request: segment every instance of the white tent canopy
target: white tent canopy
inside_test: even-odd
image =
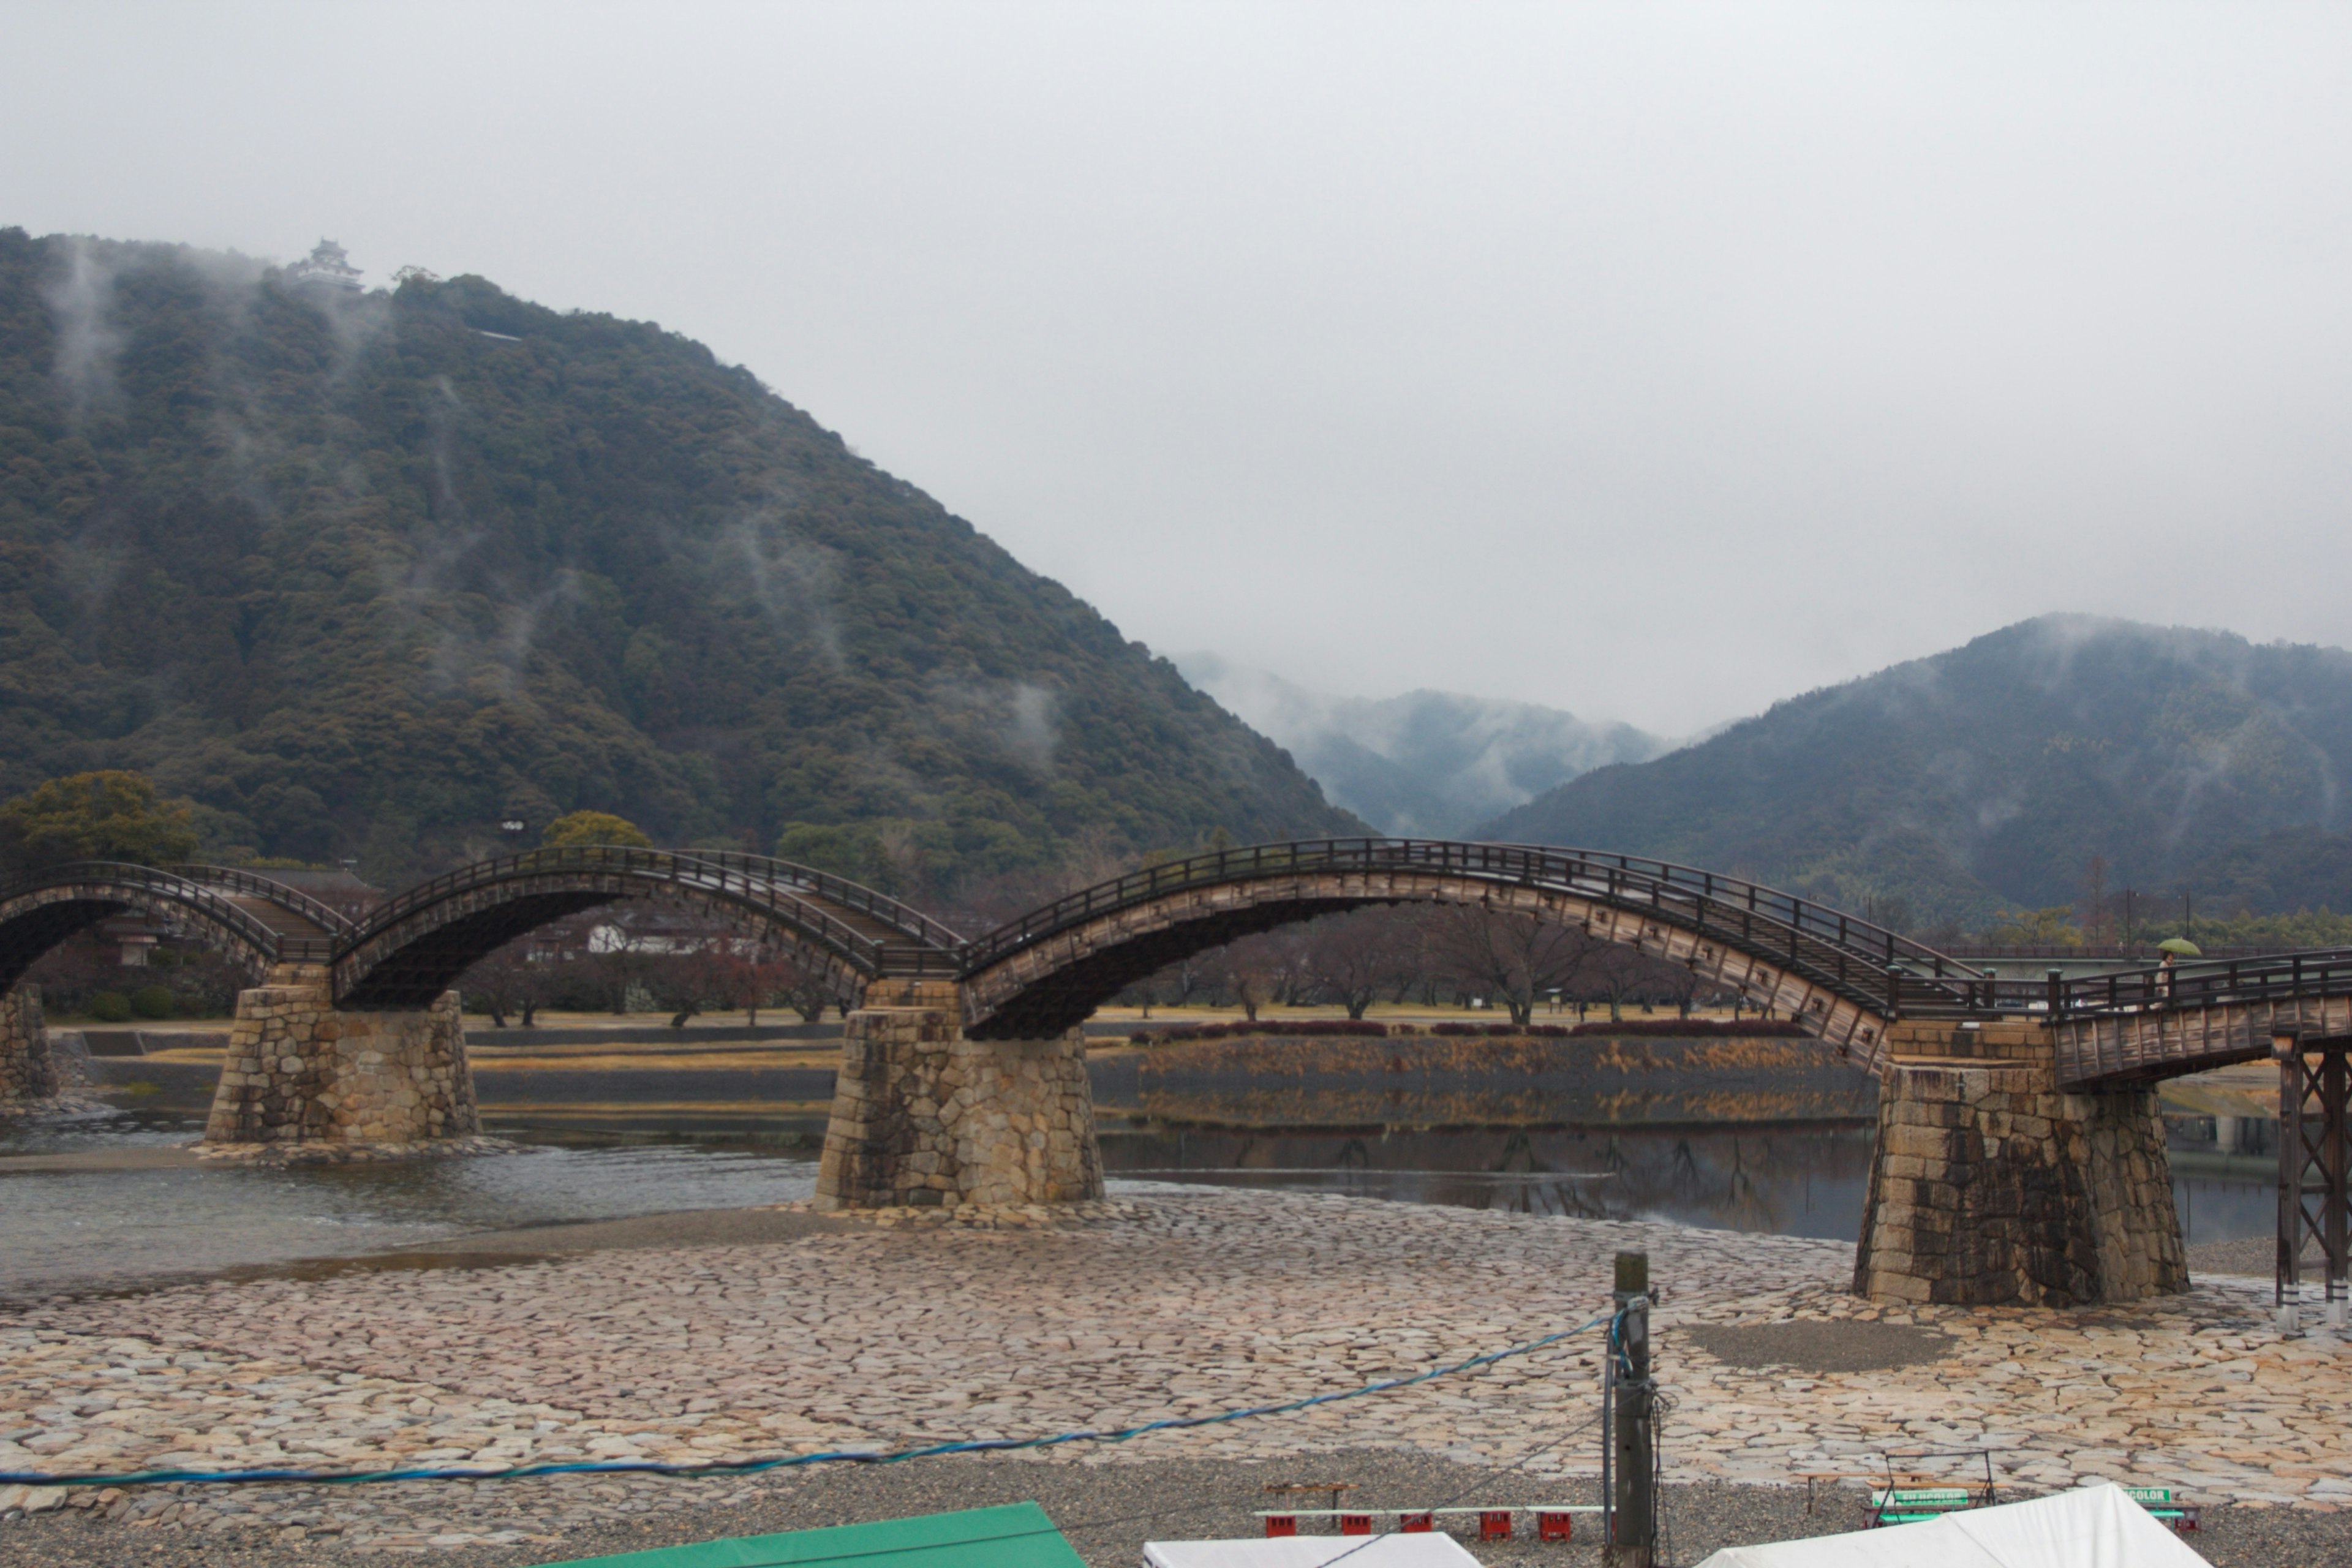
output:
[[[1323,1535],[1257,1539],[1147,1542],[1145,1550],[1145,1568],[1318,1568],[1345,1556],[1347,1568],[1481,1568],[1476,1559],[1447,1534],[1433,1531],[1368,1536]]]
[[[1706,1559],[1699,1568],[2207,1568],[2207,1561],[2113,1483],[2102,1483],[2048,1497],[1949,1514],[1927,1521],[1851,1533],[1725,1550]]]

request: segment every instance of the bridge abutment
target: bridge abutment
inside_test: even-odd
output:
[[[975,1041],[964,1037],[960,988],[952,982],[884,981],[869,985],[864,1005],[846,1020],[842,1063],[821,1162],[816,1204],[824,1210],[919,1205],[1011,1205],[1076,1201],[1101,1196],[1103,1181],[1081,1030],[1039,1040]]]
[[[48,1045],[40,992],[37,985],[18,984],[0,996],[0,1108],[21,1108],[56,1098],[61,1093],[61,1079]]]
[[[1892,1065],[1882,1080],[1877,1142],[1856,1268],[1855,1291],[1871,1299],[1953,1304],[2068,1307],[2131,1300],[2185,1290],[2189,1283],[2157,1096],[2147,1088],[2065,1094],[2056,1089],[2053,1054],[2045,1047],[2011,1052],[1990,1039],[1978,1058]]]
[[[422,1010],[363,1012],[337,1010],[325,966],[281,963],[266,984],[241,992],[202,1148],[211,1152],[310,1159],[379,1158],[458,1151],[478,1137],[478,1120],[457,994],[446,993]]]

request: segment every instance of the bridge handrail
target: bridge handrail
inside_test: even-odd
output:
[[[740,869],[790,886],[802,887],[828,901],[855,909],[918,942],[952,955],[963,947],[965,939],[940,921],[889,896],[850,880],[802,865],[768,857],[731,851],[689,850],[678,852],[710,864]]]
[[[211,888],[168,868],[110,861],[75,861],[20,875],[0,884],[0,903],[49,887],[76,883],[127,885],[151,889],[196,910],[226,927],[275,961],[279,950],[278,933]]]
[[[969,976],[1042,940],[1106,913],[1191,889],[1307,872],[1435,871],[1591,894],[1620,907],[1647,906],[1674,923],[1748,948],[1760,948],[1843,993],[1885,1006],[1891,990],[1917,982],[1947,988],[1984,978],[1975,971],[1894,931],[1759,885],[1654,859],[1545,846],[1371,837],[1261,845],[1213,851],[1147,868],[1066,896],[971,940],[963,949],[963,973]]]
[[[716,893],[753,907],[771,910],[851,955],[860,956],[873,973],[882,973],[884,943],[856,931],[809,901],[765,879],[713,864],[691,853],[614,847],[570,846],[539,849],[473,862],[409,889],[380,905],[338,945],[338,963],[425,909],[464,892],[519,878],[570,871],[650,879]]]
[[[2352,987],[2352,949],[2328,948],[2242,959],[2182,963],[2168,969],[2158,967],[2063,982],[2060,1005],[2065,1013],[2101,1016],[2342,994]]]
[[[357,925],[349,915],[304,892],[279,882],[237,868],[195,864],[169,867],[168,870],[203,885],[229,887],[245,895],[261,898],[280,905],[317,925],[322,933],[332,938],[348,933]]]
[[[1670,862],[1620,854],[1534,845],[1514,845],[1531,853],[1613,868],[1709,901],[1765,913],[1779,923],[1844,950],[1859,950],[1889,964],[1905,963],[1924,966],[1931,977],[1981,978],[1980,972],[1916,941],[1847,913],[1768,887]]]

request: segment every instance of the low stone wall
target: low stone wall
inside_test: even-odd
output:
[[[205,1139],[207,1147],[337,1144],[382,1148],[473,1138],[479,1131],[457,994],[449,992],[425,1011],[346,1012],[335,1009],[326,970],[320,965],[282,965],[266,985],[241,992]]]
[[[1878,1140],[1855,1274],[1856,1293],[1874,1299],[1969,1305],[2081,1306],[2180,1292],[2189,1285],[2156,1094],[2150,1089],[2094,1094],[2059,1094],[2047,1059],[2040,1063],[1894,1068],[1881,1089]]]
[[[20,1109],[58,1097],[63,1087],[49,1047],[39,990],[37,985],[20,984],[0,996],[0,1106]]]
[[[1104,1185],[1081,1031],[1074,1029],[1058,1038],[1025,1041],[970,1041],[961,1036],[960,1008],[949,994],[935,1006],[865,1008],[849,1016],[821,1165],[815,1203],[824,1209],[911,1206],[1014,1205],[1099,1198]]]

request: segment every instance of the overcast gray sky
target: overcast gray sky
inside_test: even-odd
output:
[[[2352,5],[131,5],[10,0],[0,62],[0,223],[296,256],[331,235],[377,282],[403,262],[482,275],[539,301],[652,319],[706,342],[1164,652],[1203,648],[1346,695],[1447,687],[1682,731],[2048,610],[2076,609],[2330,644],[2351,643]]]

